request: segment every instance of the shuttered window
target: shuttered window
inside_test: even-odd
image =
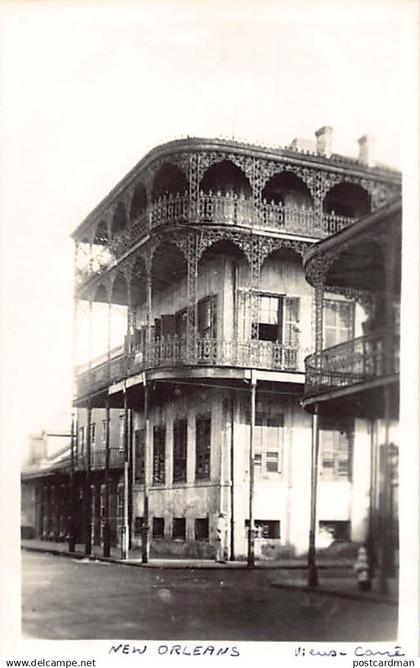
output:
[[[144,483],[144,478],[145,448],[145,429],[140,429],[135,431],[135,483]]]
[[[196,416],[196,464],[195,475],[196,479],[210,479],[210,463],[211,441],[211,418],[210,414]]]
[[[175,420],[173,424],[173,482],[186,482],[187,458],[187,420],[184,418]]]
[[[320,442],[320,460],[321,470],[320,472],[322,479],[351,479],[351,455],[352,449],[353,427],[352,421],[346,419],[340,420],[324,416],[320,416],[320,430],[319,434]]]
[[[161,484],[165,483],[165,450],[166,430],[165,426],[154,426],[153,433],[153,484]]]

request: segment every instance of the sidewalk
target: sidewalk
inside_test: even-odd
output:
[[[21,547],[25,549],[52,553],[75,558],[88,558],[92,560],[108,561],[135,566],[164,568],[209,568],[213,569],[234,568],[247,568],[246,560],[228,561],[221,565],[210,559],[201,559],[159,558],[150,557],[147,564],[142,564],[141,549],[134,549],[130,550],[128,559],[124,560],[121,557],[121,549],[113,547],[109,558],[103,556],[103,546],[92,545],[92,556],[86,557],[84,544],[77,544],[74,552],[70,553],[67,542],[59,542],[34,539],[21,539]],[[256,560],[256,567],[267,569],[306,569],[306,559],[288,559],[278,560]],[[352,561],[345,559],[323,559],[319,561],[318,566],[321,570],[325,568],[347,568],[352,567]]]
[[[306,578],[306,559],[285,559],[277,561],[255,561],[256,570],[264,570],[269,572],[270,585],[278,589],[299,591],[314,594],[322,594],[347,598],[394,605],[398,604],[398,578],[389,579],[389,594],[385,595],[381,593],[377,582],[373,582],[371,592],[362,592],[358,590],[352,562],[347,559],[339,559],[331,560],[323,559],[318,561],[319,585],[315,590],[308,588]],[[48,553],[76,559],[114,563],[127,566],[146,568],[222,570],[227,569],[247,569],[247,561],[229,561],[224,564],[218,564],[211,560],[162,558],[151,558],[147,564],[141,563],[141,554],[139,550],[131,550],[127,560],[121,560],[121,550],[117,548],[111,548],[111,557],[103,557],[102,547],[93,545],[93,555],[85,556],[85,546],[78,543],[74,552],[69,552],[67,542],[42,541],[37,539],[21,539],[21,547],[26,550]]]

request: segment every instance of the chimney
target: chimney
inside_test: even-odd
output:
[[[317,153],[324,156],[328,157],[331,155],[332,135],[333,127],[325,126],[315,132],[317,148]]]
[[[367,166],[373,166],[372,156],[372,152],[373,138],[368,135],[364,135],[358,139],[359,149],[359,154],[358,158],[360,162]]]

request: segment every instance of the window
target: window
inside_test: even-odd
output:
[[[187,451],[187,420],[184,418],[175,420],[173,424],[173,482],[186,482]]]
[[[173,530],[172,535],[174,539],[185,539],[186,531],[186,523],[185,518],[173,518]]]
[[[165,444],[166,430],[165,426],[154,426],[153,435],[153,484],[161,484],[165,483]]]
[[[284,414],[275,414],[273,410],[268,406],[266,410],[257,410],[256,413],[254,433],[254,469],[257,476],[265,476],[273,474],[281,474],[282,470],[282,462],[284,419]]]
[[[348,340],[352,337],[354,313],[354,303],[329,299],[324,299],[323,327],[323,347],[327,348]]]
[[[320,416],[319,424],[320,452],[321,475],[323,479],[334,479],[343,478],[350,479],[351,472],[350,467],[351,459],[352,425],[349,420],[339,420],[326,416]]]
[[[96,432],[96,423],[91,423],[90,426],[90,445],[92,448],[95,444]]]
[[[195,537],[196,540],[209,540],[209,522],[208,518],[197,518],[194,525]]]
[[[136,515],[134,522],[134,535],[139,537],[142,533],[143,523],[143,517],[137,516]]]
[[[254,524],[256,532],[256,538],[273,539],[280,539],[280,521],[274,520],[254,520]],[[245,527],[248,528],[249,526],[249,520],[245,520]]]
[[[288,346],[297,347],[298,343],[300,308],[300,301],[298,297],[290,297],[282,295],[268,295],[260,294],[259,299],[258,332],[258,339],[263,340],[283,343]]]
[[[106,444],[106,437],[107,421],[106,419],[102,419],[102,444],[105,448]]]
[[[160,539],[164,538],[164,526],[165,522],[164,518],[158,517],[154,517],[152,523],[152,533],[153,539]]]
[[[175,315],[175,332],[178,337],[183,337],[186,335],[187,327],[187,309],[182,309],[184,310],[178,311]]]
[[[196,466],[195,475],[196,479],[210,479],[210,462],[211,440],[211,418],[209,414],[196,417]]]
[[[323,520],[319,522],[319,529],[329,533],[333,540],[342,541],[350,541],[350,521]]]
[[[138,430],[136,430],[134,435],[135,439],[135,483],[144,483],[144,475],[145,453],[145,428]]]
[[[78,447],[78,454],[82,456],[84,455],[85,451],[85,428],[86,427],[82,426],[79,428]]]
[[[123,414],[119,416],[119,450],[121,451],[125,450],[125,418],[124,414]]]
[[[198,302],[198,332],[200,337],[205,338],[217,338],[217,299],[216,295],[212,295]]]

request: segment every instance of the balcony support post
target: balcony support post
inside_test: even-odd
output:
[[[70,520],[68,544],[69,548],[69,552],[74,552],[76,547],[75,524],[75,510],[76,506],[75,491],[75,446],[76,424],[76,415],[73,410],[71,418],[71,430],[70,453],[70,462],[71,466],[70,475]]]
[[[147,310],[146,319],[147,326],[146,337],[146,357],[147,363],[150,359],[151,354],[152,332],[152,288],[151,265],[151,260],[146,263],[146,306]]]
[[[103,555],[105,557],[109,557],[111,552],[110,529],[110,488],[109,490],[110,482],[109,472],[110,464],[110,405],[109,396],[106,397],[105,412],[105,461],[104,484],[105,491],[104,508],[104,515],[105,513],[103,532],[104,530]]]
[[[379,587],[382,594],[389,594],[389,586],[388,579],[391,574],[391,566],[393,566],[392,523],[390,496],[391,498],[390,451],[390,419],[391,405],[390,388],[386,385],[384,388],[384,433],[383,458],[382,502],[381,519],[381,554],[379,580]]]
[[[315,353],[321,353],[323,346],[323,311],[324,291],[322,286],[317,286],[315,289]]]
[[[91,416],[92,410],[90,400],[87,407],[87,416],[86,451],[86,460],[85,483],[85,554],[89,557],[92,553],[92,532],[91,501],[92,497],[91,490],[91,422],[92,418]]]
[[[314,406],[314,411],[312,419],[312,438],[311,461],[311,488],[310,511],[309,549],[308,550],[308,587],[313,588],[318,586],[318,575],[316,561],[316,545],[315,541],[316,531],[317,503],[318,460],[319,458],[319,406],[316,402]]]
[[[129,547],[129,515],[128,511],[129,481],[129,458],[128,435],[128,415],[127,392],[127,388],[124,386],[124,463],[123,486],[123,520],[122,529],[121,552],[121,559],[125,561],[128,557]]]
[[[375,549],[377,537],[376,517],[377,479],[377,436],[375,426],[375,420],[371,418],[370,423],[370,479],[369,502],[368,530],[367,535],[367,552],[368,556],[370,581],[372,581],[375,575],[376,563],[376,549]]]
[[[187,271],[187,327],[186,331],[187,345],[187,359],[192,362],[196,362],[196,334],[198,326],[197,279],[198,281],[198,257],[197,238],[195,232],[189,235],[186,249]]]
[[[249,517],[248,540],[248,551],[247,564],[249,568],[253,568],[255,565],[255,537],[254,514],[254,479],[255,473],[254,450],[254,441],[256,402],[256,381],[254,373],[254,370],[251,370],[250,389],[251,414],[250,419],[249,461]]]
[[[148,486],[148,477],[149,457],[151,442],[151,438],[149,414],[149,389],[145,373],[143,377],[144,397],[144,409],[145,431],[144,464],[144,497],[143,512],[142,535],[142,563],[148,563],[149,553],[149,509]]]

